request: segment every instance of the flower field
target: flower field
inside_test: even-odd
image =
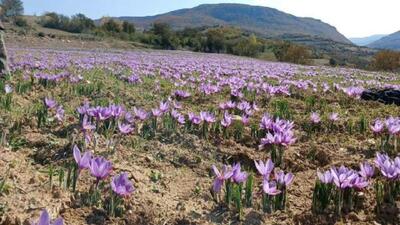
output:
[[[0,155],[0,224],[210,224],[399,224],[400,182],[400,107],[360,99],[364,90],[389,88],[400,89],[400,74],[382,73],[335,67],[303,66],[263,61],[219,54],[204,54],[174,51],[151,51],[62,50],[10,48],[11,75],[0,81]]]

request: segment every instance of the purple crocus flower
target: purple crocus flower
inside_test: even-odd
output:
[[[216,121],[215,117],[212,113],[208,112],[206,112],[202,111],[201,113],[200,111],[200,116],[201,120],[206,122],[209,123],[214,123]]]
[[[184,99],[182,98],[187,98],[191,96],[192,95],[188,92],[182,90],[178,90],[174,92],[175,96]]]
[[[92,156],[91,152],[88,151],[83,154],[83,156],[82,157],[81,152],[79,148],[75,145],[73,148],[73,155],[76,162],[78,166],[79,170],[88,169],[90,166],[90,164]]]
[[[278,171],[280,172],[275,172],[275,178],[278,184],[282,185],[286,187],[287,187],[293,182],[294,176],[292,173],[288,173],[286,174],[282,171]]]
[[[123,115],[125,110],[123,106],[119,105],[115,105],[113,104],[108,107],[108,108],[110,112],[111,116],[115,117],[113,118],[118,118],[122,115]]]
[[[216,177],[213,183],[213,191],[217,193],[219,193],[221,190],[225,180],[227,180],[231,178],[233,174],[233,172],[228,166],[224,165],[221,172],[217,169],[215,165],[213,165],[212,168],[213,171],[216,176]]]
[[[135,116],[135,118],[140,120],[143,121],[147,118],[148,114],[145,110],[138,108],[134,107],[133,109]]]
[[[321,122],[321,120],[320,115],[316,112],[312,112],[310,118],[311,122],[315,124],[317,124]]]
[[[367,179],[363,177],[358,177],[353,180],[352,187],[353,187],[358,190],[359,190],[363,189],[369,185],[369,183]]]
[[[248,174],[246,172],[242,172],[241,170],[241,166],[240,163],[236,163],[238,164],[234,164],[232,168],[233,168],[233,173],[232,178],[234,182],[240,184],[238,183],[242,183],[245,182],[247,180]]]
[[[338,188],[343,189],[347,188],[348,187],[352,187],[355,179],[358,177],[358,173],[343,166],[342,166],[338,169],[337,169],[334,167],[331,168],[331,172],[333,179],[333,181]]]
[[[81,115],[82,115],[86,114],[88,110],[90,107],[89,102],[87,101],[85,101],[83,105],[77,108],[77,112]]]
[[[222,110],[227,110],[232,109],[236,107],[236,103],[235,103],[231,101],[226,101],[228,102],[221,103],[219,104],[219,108]]]
[[[90,122],[87,115],[86,114],[83,118],[82,125],[82,129],[85,131],[90,131],[95,129],[96,127],[92,124]]]
[[[271,130],[274,122],[271,116],[267,113],[265,113],[262,118],[260,124],[260,128],[264,130]]]
[[[58,121],[61,122],[62,122],[64,118],[64,114],[65,112],[62,106],[60,105],[59,107],[58,105],[55,116]]]
[[[189,112],[188,115],[188,117],[191,122],[192,123],[196,125],[199,125],[201,122],[201,118],[193,113],[191,112]]]
[[[399,167],[396,164],[396,163],[385,154],[383,154],[377,153],[377,155],[375,161],[376,166],[379,168],[382,174],[382,175],[391,180],[397,179],[399,177],[400,171]]]
[[[98,112],[98,119],[103,121],[109,119],[112,115],[113,111],[108,107],[101,107],[99,111]]]
[[[46,106],[48,109],[52,109],[56,107],[57,106],[57,102],[54,100],[50,98],[46,97],[44,101]]]
[[[132,114],[131,112],[126,112],[124,116],[124,120],[129,123],[134,123],[135,119],[135,118]]]
[[[269,159],[264,163],[261,159],[259,162],[255,161],[254,162],[256,167],[258,171],[264,178],[265,179],[269,178],[269,177],[272,172],[274,168],[274,164],[271,159]]]
[[[132,182],[128,179],[128,174],[125,172],[122,173],[113,177],[111,184],[111,187],[114,192],[119,195],[125,197],[130,195],[135,189],[133,186]]]
[[[333,179],[333,177],[330,171],[331,170],[329,170],[322,173],[318,171],[317,170],[317,175],[321,183],[327,184],[332,183]]]
[[[64,223],[63,219],[61,217],[56,219],[52,224],[51,222],[50,215],[48,213],[46,209],[42,210],[39,220],[37,223],[31,223],[31,225],[63,225]]]
[[[277,186],[275,181],[270,181],[267,179],[263,179],[263,192],[268,195],[273,196],[277,195],[281,193],[281,191],[277,189]]]
[[[250,121],[250,119],[249,115],[245,114],[241,116],[241,120],[244,125],[248,125]]]
[[[384,123],[380,120],[375,120],[374,124],[371,126],[370,127],[373,132],[373,133],[378,134],[382,132],[384,128]]]
[[[119,130],[121,133],[126,135],[132,133],[134,130],[133,126],[129,124],[122,123],[118,123],[118,126]]]
[[[152,109],[152,114],[153,116],[159,118],[157,117],[162,117],[160,116],[164,113],[159,109]]]
[[[221,125],[226,128],[230,126],[232,122],[232,116],[227,112],[225,112],[224,115],[223,119],[221,121]]]
[[[339,114],[334,112],[329,115],[329,119],[331,122],[335,122],[339,120]]]
[[[102,157],[95,157],[97,158],[93,158],[90,163],[90,171],[93,176],[97,178],[98,181],[103,179],[107,177],[111,172],[112,168],[112,164],[104,158]]]
[[[360,170],[359,174],[366,179],[372,178],[374,174],[374,167],[367,162],[363,162],[365,163],[360,163]]]
[[[167,102],[160,102],[160,104],[159,108],[162,113],[164,113],[168,112],[169,108],[169,103]]]

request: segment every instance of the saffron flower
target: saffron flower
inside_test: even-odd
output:
[[[367,162],[363,162],[365,163],[360,163],[360,170],[359,174],[366,179],[372,178],[374,174],[374,167]]]
[[[202,112],[204,111],[200,112],[200,116],[201,120],[206,122],[209,123],[214,123],[216,121],[215,117],[212,113],[206,112]]]
[[[223,119],[221,121],[221,125],[226,128],[230,126],[232,122],[232,116],[227,112],[225,112],[224,115]]]
[[[135,189],[133,186],[132,182],[128,179],[128,174],[125,172],[122,173],[113,177],[111,184],[111,187],[114,192],[119,195],[123,197],[129,196]]]
[[[294,176],[292,173],[288,173],[286,174],[282,171],[278,171],[280,172],[275,172],[275,178],[278,184],[282,185],[286,187],[287,187],[293,182]]]
[[[63,225],[64,223],[63,219],[60,217],[53,221],[53,223],[51,223],[50,215],[48,213],[46,209],[44,209],[41,213],[40,218],[39,216],[39,221],[36,223],[30,223],[33,225]]]
[[[228,166],[224,165],[221,172],[219,171],[215,165],[213,165],[212,168],[213,171],[216,176],[213,183],[213,191],[217,193],[219,193],[221,190],[224,183],[224,181],[229,179],[233,176],[233,172]]]
[[[152,109],[152,115],[155,117],[159,117],[164,113],[159,109]]]
[[[238,164],[234,164],[232,168],[233,168],[233,173],[232,178],[234,182],[240,184],[238,183],[242,183],[245,182],[247,180],[248,174],[246,172],[242,172],[241,170],[241,166],[240,163],[236,163]]]
[[[329,170],[322,173],[318,171],[317,170],[317,175],[321,183],[325,184],[329,184],[332,183],[333,179],[333,177],[330,171],[331,170]]]
[[[393,160],[389,158],[386,154],[382,154],[378,153],[377,154],[375,161],[376,166],[379,168],[383,176],[390,180],[394,180],[398,178],[400,173],[400,169],[399,168]]]
[[[321,119],[319,114],[315,112],[312,112],[310,118],[311,122],[315,124],[317,124],[321,122]]]
[[[268,179],[274,168],[274,164],[271,159],[269,159],[264,163],[261,159],[259,162],[255,161],[254,161],[257,171],[262,175],[264,179]]]
[[[134,130],[133,126],[129,124],[122,123],[118,123],[118,127],[120,132],[125,135],[132,133]]]
[[[112,164],[104,158],[102,157],[97,157],[93,159],[92,159],[90,163],[90,171],[93,176],[97,178],[98,181],[103,179],[107,177],[111,172],[112,168]]]
[[[169,108],[169,103],[167,102],[160,102],[159,110],[163,113],[164,113],[168,112]]]
[[[192,123],[196,125],[199,125],[201,122],[201,118],[193,113],[191,112],[188,113],[188,118],[191,122]]]
[[[329,119],[331,122],[335,122],[339,120],[339,114],[334,112],[329,115]]]
[[[263,179],[263,192],[268,195],[273,196],[279,195],[281,192],[281,191],[277,189],[277,186],[275,181],[270,181],[267,179]]]
[[[59,107],[58,105],[55,116],[58,121],[61,122],[63,121],[65,112],[62,106],[60,105]]]
[[[380,120],[376,119],[378,120],[375,120],[374,124],[370,126],[370,127],[373,132],[373,133],[377,134],[381,133],[384,129],[384,123]]]
[[[133,109],[135,117],[135,118],[140,120],[143,121],[147,118],[148,114],[145,110],[138,108],[134,107]]]
[[[91,152],[88,151],[83,154],[83,156],[82,157],[81,152],[79,148],[75,145],[73,148],[73,155],[76,162],[78,166],[79,170],[88,169],[90,166],[90,164],[92,156]]]
[[[57,102],[54,100],[50,98],[46,97],[44,101],[47,108],[49,109],[53,109],[57,106]]]

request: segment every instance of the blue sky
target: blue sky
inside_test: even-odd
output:
[[[23,0],[26,14],[35,15],[39,15],[47,11],[53,11],[67,15],[72,15],[78,13],[83,13],[88,16],[95,19],[105,16],[143,16],[159,14],[178,9],[194,7],[200,4],[209,3],[240,3],[272,7],[297,16],[317,18],[334,26],[347,37],[359,37],[368,36],[374,34],[389,34],[400,30],[400,24],[396,21],[400,21],[400,13],[397,12],[400,7],[400,0]]]

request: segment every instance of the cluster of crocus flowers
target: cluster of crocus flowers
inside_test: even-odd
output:
[[[74,146],[73,150],[73,154],[77,167],[77,175],[75,178],[74,184],[76,184],[80,174],[82,170],[88,169],[91,175],[96,178],[94,185],[95,191],[92,189],[92,194],[95,195],[99,188],[100,182],[106,180],[110,175],[112,171],[112,163],[104,158],[102,157],[93,157],[90,151],[86,151],[83,155],[78,147]],[[128,175],[125,171],[119,174],[114,176],[111,181],[110,184],[113,193],[106,202],[109,203],[107,207],[107,211],[113,216],[115,215],[115,210],[120,207],[118,203],[122,203],[120,198],[127,197],[134,192],[135,189],[132,183],[128,178]]]
[[[231,203],[235,203],[234,204],[238,212],[239,219],[242,219],[243,213],[243,205],[249,205],[252,201],[252,197],[253,179],[251,175],[244,171],[242,171],[241,164],[237,163],[232,166],[224,165],[223,166],[220,172],[215,165],[212,166],[212,170],[216,176],[213,183],[212,188],[213,193],[216,200],[218,201],[218,196],[222,191],[222,187],[225,186],[225,195],[224,199],[227,207],[230,208]],[[243,198],[242,192],[245,191],[245,197]],[[245,186],[245,190],[243,189]]]
[[[261,161],[255,161],[255,165],[259,174],[262,176],[262,190],[263,194],[262,201],[262,207],[264,212],[270,213],[276,210],[284,210],[286,206],[287,193],[287,189],[292,183],[295,176],[291,173],[285,173],[284,171],[275,169],[275,165],[270,158],[266,162]]]
[[[63,106],[58,104],[54,99],[47,97],[45,97],[44,102],[44,104],[47,110],[47,115],[48,115],[50,111],[56,119],[60,122],[62,122],[64,119],[65,112]]]
[[[174,93],[175,97],[179,100],[185,99],[190,97],[191,95],[190,93],[183,90],[176,90]]]
[[[370,128],[376,137],[380,137],[381,141],[380,142],[380,146],[381,150],[383,150],[389,153],[394,152],[392,153],[397,154],[397,147],[400,137],[400,117],[390,117],[384,120],[380,119],[376,119],[372,125],[370,125]]]
[[[359,172],[341,165],[339,168],[333,167],[329,170],[322,172],[318,171],[317,174],[318,178],[314,188],[312,210],[316,213],[322,213],[326,211],[330,205],[330,203],[334,203],[335,209],[337,214],[341,216],[342,210],[347,212],[353,210],[354,202],[357,198],[356,192],[362,191],[367,188],[374,173],[374,167],[367,162],[361,163]]]
[[[348,96],[353,98],[358,99],[360,98],[362,93],[363,93],[365,89],[362,87],[350,86],[352,87],[344,88],[342,89],[344,93],[348,95]]]
[[[377,209],[380,213],[381,206],[385,203],[394,205],[396,199],[399,195],[398,189],[400,181],[400,157],[391,158],[386,154],[377,153],[375,160],[375,165],[379,170],[382,176],[376,182],[375,188],[377,204]]]
[[[31,225],[62,225],[64,224],[64,220],[61,217],[56,219],[52,222],[49,214],[45,208],[44,210],[42,210],[41,214],[38,221],[36,222],[31,223]]]
[[[248,207],[253,207],[253,197],[254,179],[253,175],[242,170],[240,163],[237,163],[231,166],[223,165],[221,172],[213,164],[212,169],[215,175],[215,178],[213,182],[212,189],[215,198],[218,202],[218,195],[224,190],[224,202],[229,209],[230,203],[234,203],[238,212],[240,218],[242,218],[242,208],[244,204]],[[255,161],[255,165],[259,174],[262,176],[262,188],[263,197],[261,203],[264,212],[271,212],[275,210],[284,210],[286,205],[287,188],[292,184],[294,177],[292,173],[286,173],[280,170],[275,169],[274,163],[270,159],[265,162],[261,161]]]
[[[265,132],[266,136],[262,138],[259,147],[261,149],[268,145],[271,149],[271,157],[274,162],[277,166],[281,165],[283,162],[283,158],[284,148],[286,148],[290,145],[294,143],[296,139],[294,136],[294,132],[293,130],[294,126],[293,122],[287,120],[283,120],[278,118],[274,119],[268,114],[264,114],[261,121],[260,126],[261,130]]]

